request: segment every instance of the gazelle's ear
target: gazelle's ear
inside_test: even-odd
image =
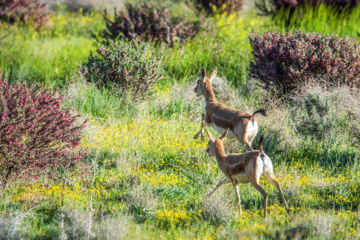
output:
[[[262,135],[260,140],[259,147],[260,151],[260,155],[264,155],[263,144],[263,135]]]
[[[212,142],[213,140],[214,142],[214,139],[210,132],[209,132],[207,128],[205,128],[205,130],[207,133],[207,134]]]
[[[202,67],[201,71],[201,75],[204,80],[206,76],[206,72],[205,67]]]
[[[210,75],[209,78],[210,82],[212,82],[215,77],[217,73],[217,68],[216,66]]]
[[[229,130],[229,127],[226,131],[219,139],[222,141],[225,139]]]

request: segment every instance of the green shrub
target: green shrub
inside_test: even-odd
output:
[[[162,66],[162,56],[158,57],[152,52],[149,51],[149,45],[147,44],[138,46],[132,43],[126,43],[119,41],[109,46],[101,46],[95,54],[91,53],[87,61],[78,69],[84,76],[87,81],[94,82],[98,87],[113,88],[120,88],[121,94],[124,96],[130,94],[133,100],[137,100],[144,99],[151,93],[152,87],[162,76],[163,69]]]

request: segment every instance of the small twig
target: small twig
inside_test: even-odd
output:
[[[64,175],[61,194],[61,222],[60,226],[61,234],[61,240],[63,240],[65,239],[64,222],[65,215],[64,210],[64,192],[66,183],[67,173],[66,169],[69,167],[71,160],[71,158],[69,158],[69,159],[65,166],[64,171]]]
[[[96,176],[98,172],[97,170],[98,167],[97,162],[98,158],[98,154],[97,152],[96,156],[92,162],[93,166],[93,175],[91,185],[91,191],[89,205],[89,216],[88,231],[87,240],[89,240],[91,235],[92,221],[92,206],[93,192],[93,188]]]

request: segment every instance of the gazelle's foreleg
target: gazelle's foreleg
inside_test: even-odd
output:
[[[235,190],[238,204],[239,210],[240,215],[242,215],[241,203],[241,199],[240,197],[238,185],[233,181],[232,182],[233,186]]]
[[[219,188],[219,187],[223,185],[231,182],[232,181],[228,178],[221,180],[217,183],[217,184],[215,188],[206,196],[209,197]]]
[[[205,140],[204,133],[204,127],[205,129],[206,125],[204,125],[204,120],[206,115],[203,113],[201,116],[201,130],[195,134],[193,138],[196,139],[198,138],[201,133],[201,138],[203,142]]]

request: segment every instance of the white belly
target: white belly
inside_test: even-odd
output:
[[[212,126],[216,132],[217,132],[221,135],[225,133],[226,131],[227,130],[223,128],[218,126],[213,123],[207,123],[204,121],[205,122],[207,126]],[[228,138],[232,139],[235,138],[235,135],[233,131],[231,130],[230,129],[227,135],[227,139]]]
[[[245,184],[250,182],[248,178],[246,173],[244,172],[233,176],[231,177],[234,178],[235,178],[238,184]]]

